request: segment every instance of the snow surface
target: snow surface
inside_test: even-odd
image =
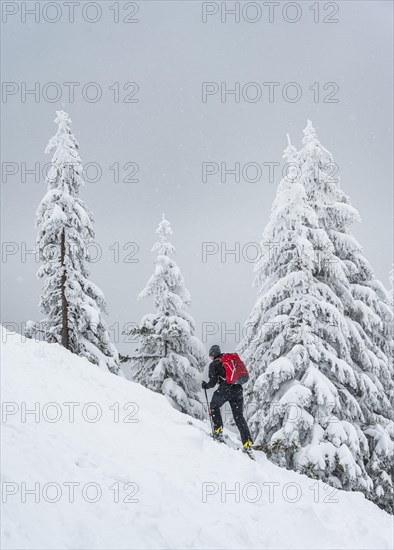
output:
[[[207,424],[193,419],[194,427],[187,424],[189,417],[172,408],[164,396],[154,393],[139,385],[101,370],[84,359],[71,354],[58,345],[28,340],[22,343],[21,336],[3,333],[2,365],[3,419],[2,442],[2,477],[3,497],[2,518],[2,549],[156,549],[160,548],[221,549],[387,549],[393,546],[392,517],[364,498],[360,493],[335,492],[321,483],[274,465],[259,451],[255,463],[240,452],[214,442],[202,432],[208,430]],[[23,416],[24,408],[33,409],[35,402],[39,417]],[[33,495],[24,493],[24,489],[31,489],[38,483],[37,503]],[[75,482],[74,501],[70,503],[70,482]],[[239,497],[223,492],[239,488]],[[74,422],[70,422],[72,406],[66,404],[74,401]],[[98,422],[90,422],[98,412],[102,414]],[[204,488],[216,493],[207,495],[203,501]],[[97,486],[101,491],[96,502],[87,502],[97,496]],[[57,422],[49,422],[58,415],[62,415]],[[115,413],[119,411],[119,422],[115,421]],[[297,491],[300,499],[292,503]]]

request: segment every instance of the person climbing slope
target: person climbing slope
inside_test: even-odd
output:
[[[242,384],[246,382],[249,376],[245,366],[239,357],[236,353],[222,353],[219,345],[213,345],[209,351],[209,355],[212,360],[209,366],[209,382],[202,381],[202,388],[206,390],[219,384],[211,399],[209,415],[211,415],[213,424],[213,435],[215,439],[223,441],[223,423],[220,408],[227,402],[229,402],[235,423],[240,433],[243,446],[246,451],[252,446],[252,438],[246,421],[243,414],[243,391]]]

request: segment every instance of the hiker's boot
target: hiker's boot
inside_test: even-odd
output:
[[[224,441],[223,428],[222,426],[213,430],[213,438],[218,441],[221,442],[223,442]]]

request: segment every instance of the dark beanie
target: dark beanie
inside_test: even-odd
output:
[[[221,350],[219,346],[220,345],[214,345],[210,348],[209,352],[209,356],[215,358],[221,355]]]

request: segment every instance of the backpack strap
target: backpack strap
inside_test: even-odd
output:
[[[224,354],[220,354],[222,355],[217,357],[213,360],[215,361],[217,360],[221,362],[222,367],[224,370],[225,371],[225,369],[223,365],[222,358]],[[224,371],[224,376],[222,375],[218,375],[218,378],[223,381],[226,381],[226,371],[225,373]]]

